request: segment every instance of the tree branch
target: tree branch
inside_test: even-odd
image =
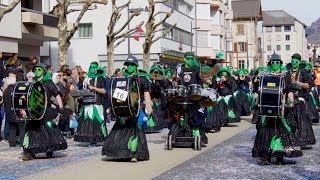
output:
[[[152,39],[152,44],[159,40],[160,39],[166,36],[176,25],[176,22],[175,24],[165,30],[162,35],[161,35],[157,37],[153,40]]]
[[[166,14],[166,15],[161,21],[154,25],[153,31],[157,29],[157,27],[161,25],[171,16],[174,11],[173,8],[171,11]]]
[[[20,0],[14,0],[11,4],[4,8],[0,8],[0,22],[1,20],[5,14],[9,13],[10,12],[20,3]]]
[[[77,29],[78,29],[79,23],[83,17],[85,13],[91,5],[91,3],[88,3],[84,4],[82,9],[75,22],[73,25],[73,28],[71,29],[66,37],[66,40],[69,41],[73,36]]]
[[[160,11],[153,15],[153,17],[154,19],[157,15],[162,14],[167,14],[169,12]]]
[[[137,11],[135,13],[131,14],[129,18],[123,25],[119,30],[113,33],[115,36],[122,32],[125,28],[125,27],[129,26],[128,25],[132,20],[135,16],[138,16],[142,13]]]
[[[127,0],[129,1],[125,4],[121,6],[117,7],[117,8],[119,12],[123,10],[124,8],[128,7],[131,2],[131,0]]]
[[[123,36],[125,37],[121,37],[123,38],[115,44],[114,47],[115,49],[117,47],[129,37],[127,36]]]
[[[106,0],[68,0],[68,3],[71,4],[82,4],[87,3],[92,4],[94,3],[99,4],[103,4],[105,5],[109,2]]]
[[[141,28],[144,23],[144,21],[143,21],[134,28],[128,30],[120,35],[116,36],[115,39],[117,40],[123,37],[128,36],[134,33],[137,29]]]
[[[169,0],[161,0],[157,1],[154,1],[154,4],[163,3],[167,2]]]

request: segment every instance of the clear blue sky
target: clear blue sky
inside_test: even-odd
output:
[[[312,22],[316,21],[320,16],[320,0],[261,0],[262,2],[262,9],[263,11],[268,10],[283,10],[285,11],[296,18],[304,23],[308,26],[310,26]]]

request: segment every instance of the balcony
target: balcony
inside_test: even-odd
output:
[[[21,8],[22,14],[21,20],[22,22],[22,28],[23,38],[32,39],[43,41],[56,41],[58,37],[58,30],[57,26],[60,19],[56,16],[38,11],[33,10],[24,8]]]
[[[225,6],[225,4],[220,0],[213,0],[210,2],[211,6],[212,7],[217,8]]]
[[[224,27],[220,25],[211,25],[211,34],[218,35],[220,35],[224,36],[225,35],[224,31],[225,33]]]

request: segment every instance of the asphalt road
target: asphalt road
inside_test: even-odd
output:
[[[68,140],[69,146],[67,150],[55,153],[53,159],[46,159],[44,155],[37,155],[38,159],[26,162],[20,160],[22,148],[8,148],[4,142],[0,142],[0,179],[44,179],[48,180],[53,179],[84,179],[86,180],[91,179],[156,179],[320,179],[320,158],[319,145],[317,145],[311,150],[304,151],[304,156],[300,158],[298,164],[289,166],[259,166],[254,158],[251,157],[251,148],[253,144],[253,139],[255,135],[255,129],[252,124],[244,121],[233,127],[224,127],[221,132],[213,134],[208,134],[209,142],[208,146],[199,151],[195,151],[190,148],[174,148],[172,151],[164,150],[164,144],[168,131],[164,129],[161,133],[151,134],[147,135],[148,143],[150,154],[150,160],[136,163],[107,161],[101,155],[101,146],[88,148],[86,144],[76,143],[72,140]],[[314,128],[318,139],[320,135],[320,127],[316,126]],[[113,124],[108,124],[109,130]],[[284,171],[290,172],[284,175]]]

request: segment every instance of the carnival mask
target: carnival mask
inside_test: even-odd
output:
[[[38,79],[43,76],[44,76],[45,72],[43,68],[39,67],[35,67],[33,70],[36,78]]]
[[[90,66],[89,70],[91,74],[96,74],[98,69],[98,66],[95,64],[90,64]]]
[[[294,58],[291,60],[291,64],[294,69],[295,69],[299,67],[300,61],[298,59]]]
[[[194,56],[187,56],[185,57],[186,63],[188,66],[192,66],[196,63],[195,62]]]
[[[130,74],[134,73],[137,69],[136,65],[134,64],[130,64],[132,63],[128,64],[127,65],[127,72]]]
[[[273,71],[278,71],[280,69],[281,63],[280,61],[272,61],[270,62],[272,70]]]

